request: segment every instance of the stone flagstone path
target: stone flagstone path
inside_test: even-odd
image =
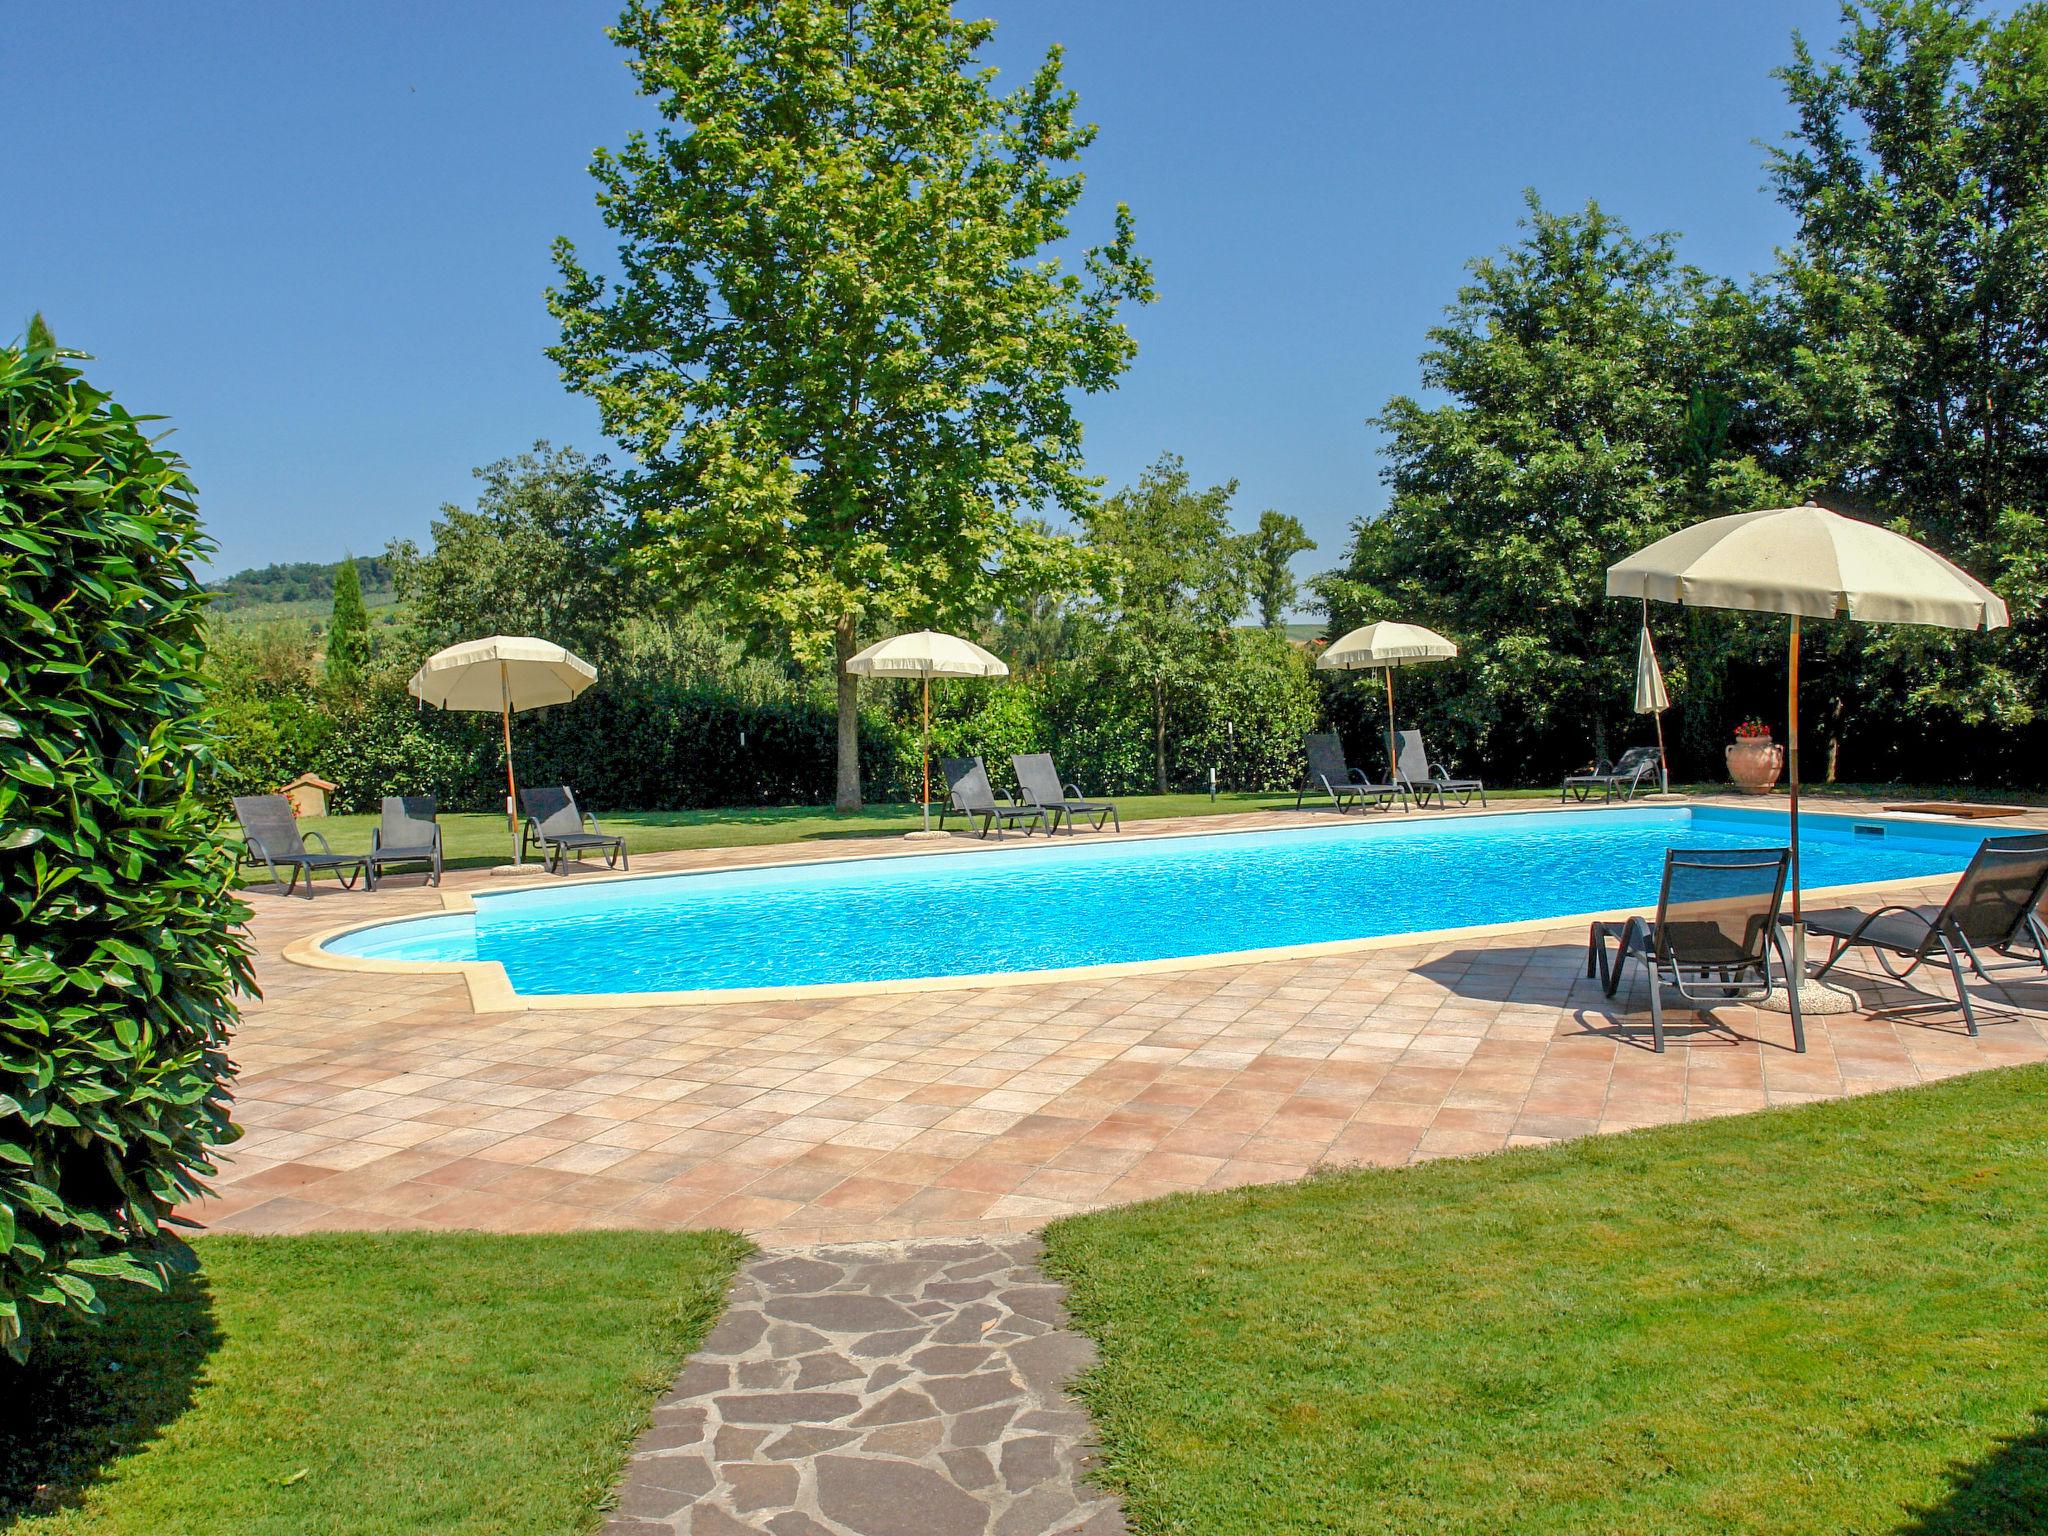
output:
[[[1085,1481],[1093,1430],[1085,1413],[1064,1395],[1063,1384],[1094,1359],[1091,1343],[1066,1327],[1061,1290],[1037,1272],[1035,1237],[835,1246],[762,1253],[741,1269],[724,1316],[655,1411],[653,1424],[635,1447],[605,1536],[1109,1536],[1127,1529],[1115,1499]]]

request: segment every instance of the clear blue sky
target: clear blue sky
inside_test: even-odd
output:
[[[647,118],[603,29],[614,8],[565,0],[355,0],[349,5],[12,0],[0,44],[10,110],[0,169],[0,330],[12,336],[40,308],[64,344],[97,353],[94,375],[133,408],[170,416],[221,550],[217,568],[375,552],[473,491],[469,468],[547,438],[602,448],[593,409],[562,390],[546,357],[550,239],[566,233],[591,253],[606,248],[585,170],[589,153]],[[1383,504],[1370,417],[1392,393],[1415,389],[1417,354],[1470,259],[1512,240],[1525,186],[1559,207],[1594,197],[1638,230],[1680,230],[1687,259],[1737,277],[1768,266],[1790,224],[1763,188],[1762,151],[1790,122],[1776,81],[1795,26],[1820,43],[1835,36],[1835,0],[1727,0],[1715,7],[1623,0],[1405,5],[1357,0],[987,0],[960,8],[1001,22],[993,61],[1018,74],[1053,40],[1067,44],[1069,77],[1102,133],[1089,162],[1088,234],[1117,199],[1132,205],[1161,299],[1134,319],[1142,349],[1120,392],[1088,403],[1090,465],[1117,485],[1172,447],[1202,482],[1238,477],[1241,524],[1269,505],[1297,514],[1324,548],[1297,563],[1304,574],[1334,562],[1350,520]]]

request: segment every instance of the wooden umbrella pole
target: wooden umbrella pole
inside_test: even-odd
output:
[[[1799,834],[1800,767],[1799,758],[1799,678],[1801,623],[1799,615],[1793,614],[1790,623],[1788,680],[1788,738],[1786,750],[1789,784],[1790,873],[1795,952],[1802,962],[1804,955],[1800,878],[1801,872]]]
[[[1388,721],[1389,785],[1398,780],[1398,764],[1396,746],[1394,691],[1392,680],[1393,667],[1390,663],[1385,669]]]
[[[508,791],[506,808],[508,829],[513,837],[514,862],[519,863],[521,854],[517,833],[517,799],[510,720],[511,711],[509,693],[509,682],[506,664],[501,661],[501,698],[503,735]]]

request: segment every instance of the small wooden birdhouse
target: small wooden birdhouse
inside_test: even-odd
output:
[[[281,791],[288,799],[296,817],[321,817],[327,815],[328,797],[338,786],[311,773],[303,773],[282,787]]]

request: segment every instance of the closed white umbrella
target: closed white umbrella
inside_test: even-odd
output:
[[[1390,783],[1399,780],[1392,673],[1398,666],[1454,658],[1459,654],[1457,645],[1440,634],[1420,626],[1382,620],[1350,631],[1328,647],[1316,661],[1319,668],[1345,670],[1381,670],[1386,674],[1387,732]]]
[[[930,682],[932,676],[1006,676],[1010,670],[1004,662],[975,643],[952,635],[925,630],[890,638],[869,646],[847,660],[846,670],[854,675],[920,677],[923,685],[923,832],[929,834],[930,779],[929,772]]]
[[[428,658],[408,681],[407,690],[427,704],[461,711],[502,713],[509,821],[514,831],[514,863],[520,858],[517,824],[517,793],[510,720],[515,712],[571,701],[596,680],[593,666],[557,644],[529,637],[493,636],[448,647]]]
[[[1608,569],[1608,596],[1790,615],[1787,760],[1790,796],[1791,885],[1795,965],[1804,979],[1804,930],[1800,922],[1798,669],[1802,619],[1843,617],[1883,623],[1920,623],[1967,630],[2000,628],[2010,623],[2006,604],[1995,592],[1938,554],[1897,533],[1809,503],[1797,508],[1769,509],[1711,519],[1667,536]]]
[[[1648,622],[1647,599],[1644,603],[1644,621],[1640,633],[1634,712],[1652,714],[1655,721],[1660,761],[1660,790],[1668,793],[1668,769],[1661,726],[1661,715],[1671,704],[1657,658]]]

